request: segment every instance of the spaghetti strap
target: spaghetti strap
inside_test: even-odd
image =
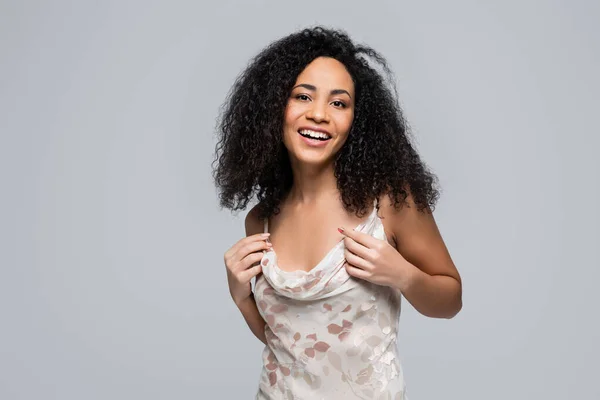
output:
[[[268,218],[265,218],[264,223],[264,229],[263,233],[268,233]]]

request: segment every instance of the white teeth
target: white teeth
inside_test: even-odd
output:
[[[314,138],[324,139],[328,139],[331,137],[327,134],[322,132],[318,132],[310,130],[299,130],[300,134]]]

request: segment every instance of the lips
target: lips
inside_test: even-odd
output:
[[[320,141],[326,141],[331,139],[331,134],[324,129],[308,127],[306,128],[303,127],[298,130],[298,133],[303,137],[309,139]]]

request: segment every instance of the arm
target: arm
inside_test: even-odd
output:
[[[260,314],[257,307],[253,293],[250,296],[236,305],[242,314],[248,326],[254,335],[261,341],[266,344],[266,339],[264,331],[266,323]],[[256,214],[256,208],[249,211],[245,219],[245,226],[246,236],[248,236],[262,232],[262,225]],[[259,273],[256,278],[260,277]]]
[[[394,209],[386,195],[384,203],[386,213],[389,219],[388,228],[395,243],[396,250],[403,256],[407,264],[397,270],[403,274],[403,279],[397,279],[395,287],[399,288],[406,299],[422,314],[430,317],[441,318],[452,318],[462,309],[462,281],[439,231],[433,216],[429,209],[422,212],[418,212],[411,196],[407,198],[410,207],[404,206],[399,210]]]
[[[259,312],[253,294],[240,304],[237,305],[245,320],[248,326],[254,335],[261,341],[265,344],[267,344],[264,329],[265,331],[265,321],[261,316]]]

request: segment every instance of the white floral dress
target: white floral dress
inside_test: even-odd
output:
[[[280,270],[274,250],[265,251],[261,262],[263,272],[256,281],[254,295],[260,313],[267,323],[265,329],[267,344],[262,352],[263,363],[256,400],[288,399],[301,400],[370,399],[407,400],[405,383],[396,345],[398,319],[400,314],[401,294],[397,289],[378,285],[350,276],[345,269],[344,244],[340,240],[310,272]],[[382,224],[375,207],[366,221],[354,228],[382,240],[387,240]],[[265,220],[265,233],[269,223]]]

